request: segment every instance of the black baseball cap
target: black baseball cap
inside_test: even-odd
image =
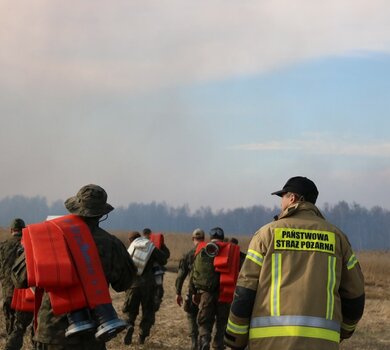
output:
[[[271,193],[273,195],[277,195],[281,197],[286,193],[290,192],[298,194],[304,197],[304,200],[315,204],[319,193],[317,188],[313,181],[305,177],[300,176],[296,176],[289,179],[284,186],[282,190]]]
[[[214,227],[216,228],[212,228],[209,233],[211,239],[218,239],[223,240],[224,238],[224,233],[223,229],[219,227]]]

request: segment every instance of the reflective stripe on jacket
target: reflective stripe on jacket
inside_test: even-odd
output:
[[[360,266],[346,236],[336,227],[325,220],[320,212],[313,204],[306,202],[299,202],[286,209],[277,220],[263,227],[255,234],[250,243],[245,261],[240,272],[230,313],[225,340],[227,344],[240,349],[248,345],[249,349],[291,349],[295,350],[302,349],[330,350],[339,348],[340,334],[343,339],[351,336],[357,323],[362,315],[364,303],[364,281]]]

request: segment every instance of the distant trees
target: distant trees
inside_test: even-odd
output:
[[[267,208],[260,205],[256,206],[214,211],[209,207],[201,207],[192,213],[187,205],[172,207],[165,202],[159,203],[153,202],[148,204],[140,203],[131,203],[126,207],[117,207],[102,224],[108,230],[141,230],[145,227],[149,227],[153,230],[167,232],[190,232],[198,226],[206,230],[216,226],[221,226],[228,235],[250,235],[263,225],[271,221],[274,215],[278,214],[279,208]],[[373,249],[378,250],[390,249],[390,212],[378,206],[368,209],[363,207],[356,203],[349,204],[345,201],[341,201],[333,206],[327,204],[320,208],[325,217],[345,232],[348,236],[354,249],[359,250]],[[30,198],[22,196],[5,197],[0,200],[0,226],[7,227],[14,217],[21,217],[28,223],[44,221],[48,215],[61,215],[67,213],[62,201],[57,201],[49,205],[45,197],[38,196]]]

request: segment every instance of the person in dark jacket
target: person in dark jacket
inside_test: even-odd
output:
[[[176,302],[179,306],[183,305],[182,289],[184,282],[186,278],[190,274],[195,257],[196,248],[200,242],[204,242],[205,234],[203,230],[198,228],[193,231],[192,236],[192,240],[194,247],[186,253],[180,261],[178,271],[177,277],[175,282],[176,292]],[[198,306],[192,302],[192,295],[189,290],[184,301],[184,310],[187,314],[187,316],[189,327],[189,331],[192,343],[191,350],[197,350],[198,344],[198,329],[197,322]]]
[[[99,227],[99,222],[110,212],[114,209],[111,205],[107,203],[107,194],[104,189],[99,186],[92,184],[81,187],[76,196],[71,197],[65,201],[65,206],[70,213],[76,215],[84,221],[90,231],[96,246],[106,280],[116,292],[124,291],[129,288],[135,277],[136,272],[136,268],[123,243],[116,237],[110,234],[103,229]],[[105,342],[96,338],[94,332],[84,333],[70,337],[66,337],[65,333],[69,326],[68,318],[66,314],[62,315],[54,315],[48,293],[45,291],[43,295],[42,303],[37,316],[37,326],[35,336],[37,350],[83,350],[87,349],[100,350],[106,350]],[[23,288],[27,287],[27,272],[26,261],[22,255],[13,268],[13,279],[18,284],[18,288]]]
[[[191,273],[190,288],[192,294],[193,302],[198,305],[199,309],[197,321],[199,333],[198,344],[198,350],[209,350],[210,346],[216,350],[224,350],[224,335],[228,319],[230,304],[219,301],[220,291],[220,273],[216,271],[214,264],[214,259],[208,251],[208,247],[209,243],[206,247],[202,248],[196,256],[194,261],[193,268]],[[209,233],[211,242],[211,246],[216,243],[224,241],[224,231],[219,226],[211,229]],[[215,334],[212,341],[212,334],[213,326],[215,326]]]
[[[154,287],[154,297],[153,301],[156,313],[159,309],[163,300],[164,292],[164,287],[163,283],[164,279],[164,275],[166,270],[165,266],[159,264],[155,262],[153,268],[155,279],[156,279],[156,283]],[[142,232],[142,236],[150,241],[152,234],[152,232],[150,228],[144,228]],[[170,256],[170,251],[164,242],[159,248],[165,255],[168,260]]]
[[[167,263],[167,255],[161,250],[156,248],[152,242],[147,237],[142,237],[138,232],[134,232],[129,235],[129,246],[128,251],[138,269],[136,277],[130,287],[126,292],[126,295],[122,310],[127,316],[128,329],[124,339],[124,344],[129,346],[132,342],[132,338],[136,319],[139,313],[140,305],[142,309],[142,316],[139,327],[139,343],[144,345],[146,338],[150,335],[150,331],[155,322],[155,315],[156,311],[154,305],[154,300],[156,284],[153,267],[156,264],[163,266]]]
[[[14,285],[11,276],[12,267],[16,260],[24,250],[21,244],[22,233],[22,229],[25,228],[25,222],[20,218],[16,218],[11,222],[10,229],[12,237],[5,241],[1,242],[0,247],[0,280],[2,288],[3,300],[3,310],[6,327],[7,337],[6,344],[4,350],[19,350],[23,345],[23,338],[27,328],[31,324],[33,317],[33,313],[31,312],[17,311],[12,309],[11,305],[14,289]]]
[[[244,252],[240,251],[240,270],[245,260],[246,256],[246,254]],[[238,245],[239,243],[238,239],[234,237],[230,238],[229,242],[233,244]]]

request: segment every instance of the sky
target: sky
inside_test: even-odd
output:
[[[0,2],[0,198],[17,195],[46,197],[49,202],[70,197],[84,184],[95,183],[107,190],[109,203],[116,207],[136,203],[165,202],[172,206],[188,205],[191,211],[206,205],[216,210],[259,205],[273,207],[281,201],[270,192],[281,189],[288,178],[299,175],[311,178],[320,190],[318,205],[335,204],[342,200],[370,208],[378,205],[390,210],[388,196],[390,185],[390,2],[385,0],[310,0],[280,1],[183,0],[151,1],[147,0],[85,1],[36,0],[32,2],[5,0]]]

